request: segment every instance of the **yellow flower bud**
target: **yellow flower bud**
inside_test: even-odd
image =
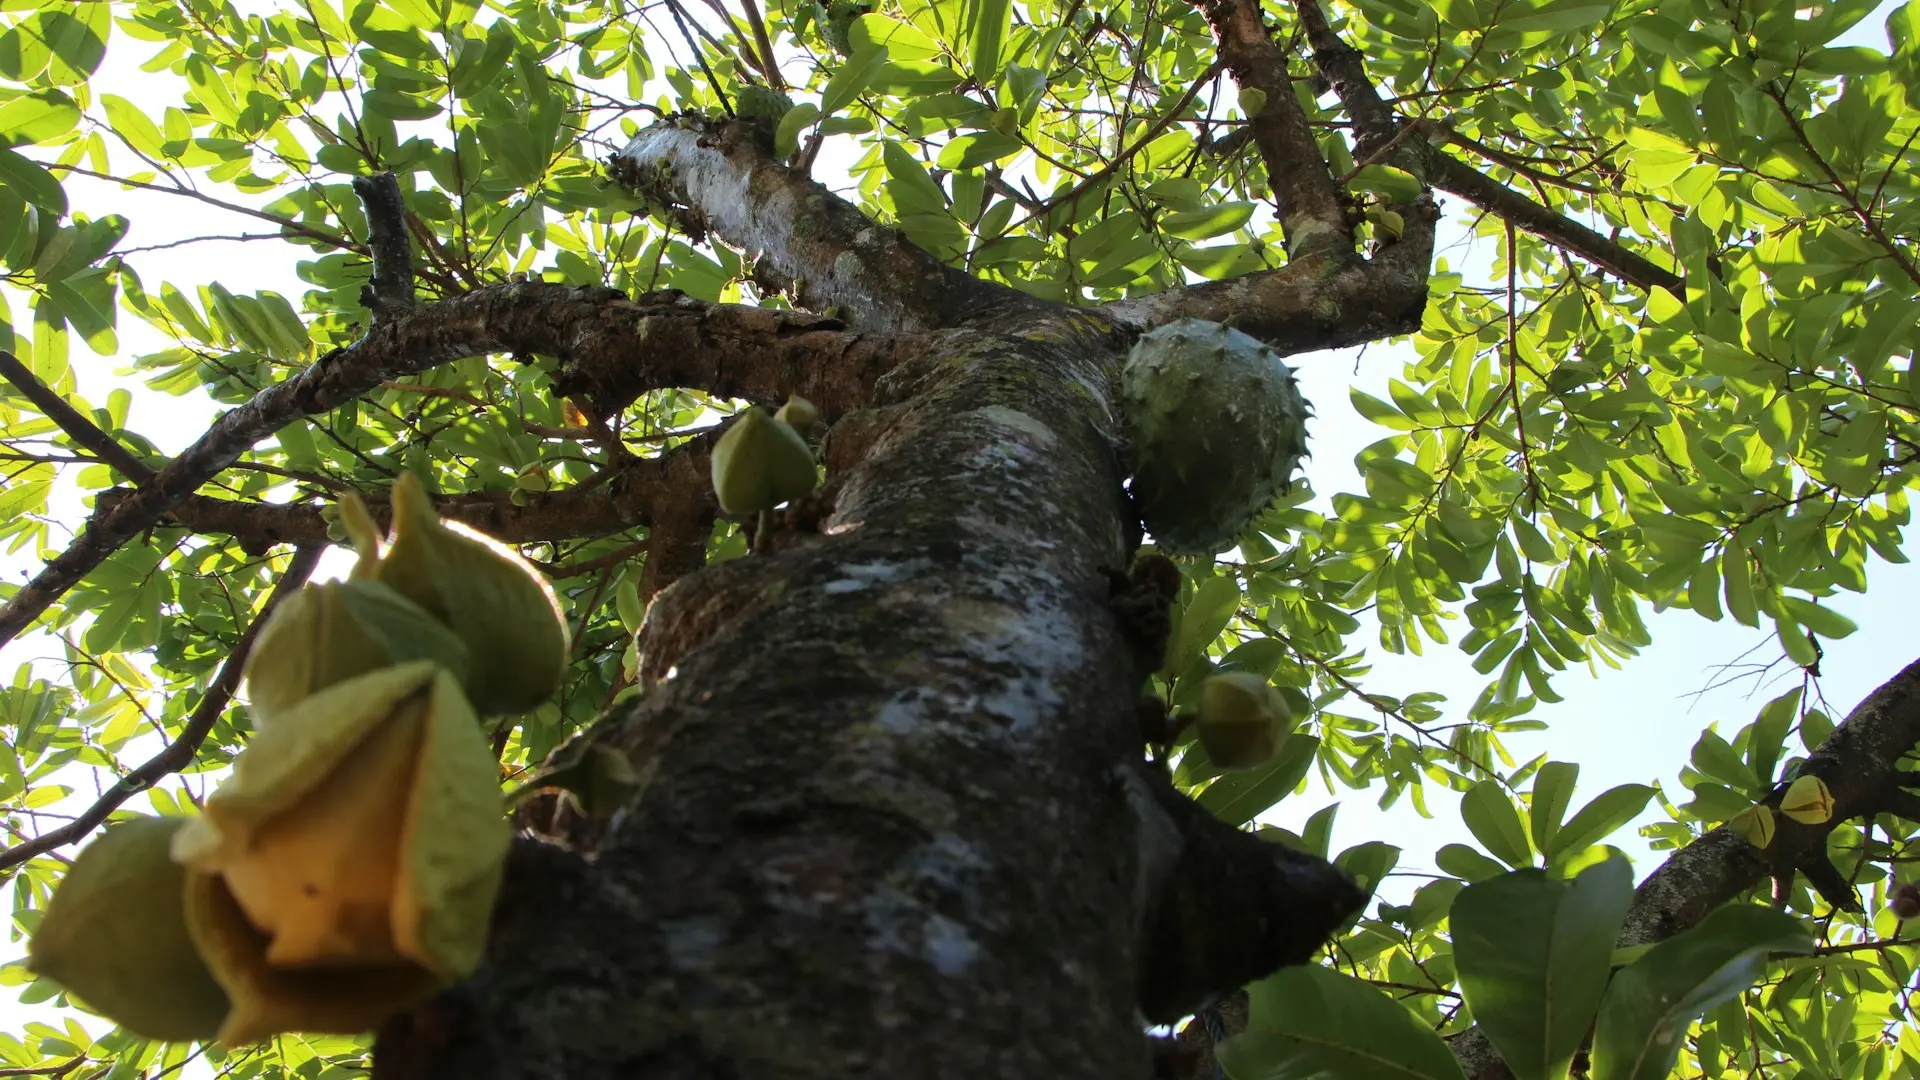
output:
[[[1229,672],[1209,677],[1202,685],[1195,733],[1214,764],[1224,770],[1254,769],[1271,761],[1293,726],[1291,712],[1278,690],[1260,676],[1243,672]]]
[[[1741,811],[1728,820],[1727,827],[1756,848],[1764,849],[1769,846],[1776,832],[1776,824],[1771,810],[1763,805],[1753,805]]]
[[[242,1043],[281,1031],[360,1032],[478,965],[510,835],[497,784],[497,767],[469,705],[451,675],[430,662],[418,661],[362,675],[310,696],[258,734],[234,763],[233,776],[208,798],[203,817],[190,821],[173,839],[173,857],[196,873],[189,883],[189,928],[234,1008],[219,1035],[223,1042]]]
[[[358,493],[349,491],[338,501],[336,511],[338,524],[360,557],[348,577],[356,580],[371,578],[380,558],[382,545],[378,526]]]
[[[1783,796],[1780,806],[1781,813],[1798,822],[1812,825],[1823,824],[1831,819],[1834,808],[1834,801],[1830,791],[1822,779],[1813,775],[1802,775],[1792,782]]]
[[[756,407],[747,409],[719,438],[712,453],[712,481],[721,506],[729,513],[746,514],[767,510],[811,492],[817,483],[816,465],[808,446],[792,426],[776,420]]]
[[[186,890],[188,921],[196,945],[233,999],[233,1008],[217,1032],[218,1041],[228,1046],[240,1046],[286,1032],[352,1035],[375,1029],[393,1016],[425,1003],[443,985],[435,975],[416,965],[392,963],[343,966],[278,967],[264,961],[261,933],[252,926],[219,876],[188,871]]]
[[[228,1012],[228,999],[193,946],[183,909],[186,871],[168,857],[170,842],[186,819],[139,817],[113,824],[82,850],[58,886],[28,947],[29,969],[56,982],[122,1027],[145,1038],[173,1041],[212,1039]]]
[[[569,649],[568,630],[557,600],[544,579],[514,552],[488,538],[456,524],[441,522],[419,480],[404,473],[393,489],[394,528],[389,547],[376,569],[377,578],[435,616],[465,642],[470,662],[465,686],[473,707],[483,714],[521,712],[536,707],[555,692],[563,675]]]
[[[775,419],[786,423],[802,436],[808,435],[818,423],[820,418],[818,408],[809,401],[797,395],[790,395],[788,400],[775,414]]]
[[[398,663],[419,659],[434,660],[464,681],[468,668],[467,648],[462,640],[433,616],[391,588],[374,580],[352,580],[307,586],[288,598],[268,617],[246,665],[247,691],[258,721],[270,720],[310,695],[349,678]]]

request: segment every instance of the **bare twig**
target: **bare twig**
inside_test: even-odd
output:
[[[758,4],[755,0],[741,0],[753,33],[761,62],[760,67],[771,88],[777,91],[785,91],[786,85],[778,66],[772,42]]]

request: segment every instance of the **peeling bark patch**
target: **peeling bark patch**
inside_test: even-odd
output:
[[[937,972],[949,978],[965,975],[979,959],[980,949],[961,924],[937,912],[930,911],[911,897],[895,888],[883,886],[861,906],[869,925],[868,944],[870,948],[922,959]]]
[[[951,977],[962,975],[973,965],[979,950],[962,925],[937,913],[929,919],[926,928],[926,955],[933,967],[942,974]]]
[[[726,941],[726,926],[718,916],[708,915],[666,921],[661,926],[662,943],[670,965],[677,971],[688,973],[704,972],[710,968],[715,954]]]
[[[913,576],[932,568],[931,559],[909,559],[897,564],[875,563],[842,565],[839,569],[845,576],[825,583],[820,589],[828,595],[836,595],[864,590]]]
[[[982,854],[961,836],[944,833],[906,853],[887,881],[862,904],[872,946],[900,954],[919,956],[943,976],[954,977],[966,974],[978,960],[982,950],[968,924],[981,924],[985,906],[981,889],[991,869]]]
[[[1001,405],[991,405],[973,411],[973,415],[1010,431],[1024,434],[1041,449],[1050,450],[1059,442],[1051,429],[1027,413]]]

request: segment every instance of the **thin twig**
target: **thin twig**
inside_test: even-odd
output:
[[[29,368],[10,352],[0,350],[0,375],[15,386],[41,413],[51,420],[77,445],[87,450],[130,480],[140,482],[153,475],[153,470],[133,456],[131,452],[73,407],[60,395],[41,381]]]
[[[222,209],[279,225],[283,231],[337,247],[343,250],[364,253],[366,248],[347,237],[319,230],[298,222],[242,205],[221,200],[184,187],[160,185],[93,171],[72,164],[48,163],[45,167],[136,188],[185,197]]]
[[[169,745],[120,779],[81,814],[67,824],[0,852],[0,871],[17,866],[38,855],[85,838],[133,794],[150,788],[164,777],[191,765],[201,746],[237,690],[244,665],[261,626],[279,604],[305,584],[317,566],[326,545],[304,545],[295,549],[291,562],[274,587],[260,613],[248,625],[178,735]]]
[[[762,62],[762,70],[771,88],[777,91],[785,91],[786,85],[776,60],[772,42],[756,0],[741,0],[753,33]]]

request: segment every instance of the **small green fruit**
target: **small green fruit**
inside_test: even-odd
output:
[[[758,513],[811,492],[817,483],[817,470],[810,450],[795,429],[757,407],[748,408],[719,438],[712,453],[712,481],[722,509],[735,514]]]
[[[1797,822],[1814,825],[1823,824],[1832,819],[1834,808],[1834,799],[1828,787],[1820,777],[1809,774],[1797,777],[1785,793],[1780,804],[1780,812]]]
[[[466,689],[475,709],[483,714],[522,712],[537,706],[556,691],[564,672],[569,649],[569,631],[555,596],[545,580],[515,552],[466,527],[441,521],[419,479],[404,473],[393,489],[394,530],[387,550],[374,569],[377,578],[440,620],[466,643],[469,659]]]
[[[1737,813],[1727,821],[1727,828],[1756,848],[1764,849],[1769,846],[1776,833],[1776,822],[1768,806],[1756,804]]]
[[[1260,676],[1243,672],[1229,672],[1209,677],[1203,684],[1195,734],[1215,765],[1224,770],[1255,769],[1270,762],[1294,726],[1291,712],[1279,691]]]
[[[1366,218],[1375,225],[1376,235],[1385,240],[1398,240],[1404,232],[1404,217],[1395,211],[1377,208],[1367,210]]]
[[[794,105],[788,95],[764,86],[748,84],[737,89],[734,102],[736,114],[742,119],[762,119],[777,123]]]
[[[369,671],[416,659],[432,660],[464,682],[468,672],[468,650],[463,640],[425,610],[390,587],[373,580],[347,580],[305,586],[282,604],[267,618],[245,668],[249,699],[258,723],[270,721],[314,693]]]
[[[1244,116],[1250,119],[1259,115],[1264,109],[1268,97],[1264,91],[1254,87],[1241,87],[1238,92],[1238,104]]]
[[[28,968],[58,983],[127,1030],[147,1038],[169,1041],[210,1040],[216,1035],[229,1011],[229,1001],[196,949],[188,931],[185,910],[186,870],[168,857],[173,837],[187,819],[141,817],[112,824],[80,853],[58,886],[28,949]]]
[[[820,416],[818,408],[809,401],[797,395],[790,395],[789,399],[775,414],[775,419],[784,422],[802,436],[808,435],[819,422]]]

